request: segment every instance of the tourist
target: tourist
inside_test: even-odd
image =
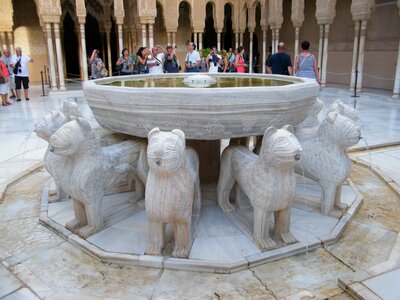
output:
[[[292,67],[291,60],[289,55],[285,53],[285,45],[283,42],[279,42],[278,47],[278,52],[272,55],[270,60],[267,66],[268,73],[283,75],[288,75],[292,76]]]
[[[245,49],[241,46],[239,46],[237,50],[238,54],[235,56],[235,60],[234,65],[236,69],[237,73],[245,73],[247,65],[244,61],[244,57]]]
[[[133,58],[130,56],[129,51],[127,48],[124,48],[121,53],[121,55],[117,62],[116,61],[117,70],[119,70],[119,75],[123,76],[127,75],[131,75],[133,70]]]
[[[16,60],[13,71],[15,75],[15,80],[17,101],[21,101],[21,85],[23,86],[24,90],[25,101],[29,101],[30,100],[28,95],[29,83],[29,78],[28,63],[33,62],[33,59],[24,54],[22,54],[22,49],[18,46],[15,51],[16,51]]]
[[[200,51],[199,53],[200,57],[199,72],[207,72],[207,67],[205,59],[203,56],[203,53]]]
[[[9,72],[6,64],[1,60],[0,61],[0,93],[2,100],[2,105],[5,106],[10,105],[12,104],[8,101],[8,97],[9,87],[8,85],[9,81]],[[0,58],[2,57],[1,50],[0,52]]]
[[[11,55],[11,52],[7,49],[6,48],[3,52],[3,56],[1,58],[4,63],[5,63],[9,73],[9,89],[12,95],[11,94],[10,99],[16,98],[15,87],[15,80],[13,71],[14,63],[16,60],[16,59],[15,55]]]
[[[156,46],[152,48],[152,51],[147,60],[147,66],[149,70],[149,74],[163,74],[164,72],[163,63],[164,65],[164,52],[166,52],[166,51],[162,46],[158,45],[156,45]],[[158,50],[160,49],[161,51]]]
[[[198,51],[196,50],[196,46],[193,42],[189,42],[187,48],[188,46],[188,51],[185,58],[185,72],[199,72],[200,59],[200,55]]]
[[[134,74],[143,74],[147,73],[147,65],[146,67],[147,62],[147,58],[149,54],[148,50],[144,47],[140,47],[137,52],[136,55],[136,61],[134,69]]]
[[[272,54],[272,48],[273,47],[269,46],[267,56],[265,63],[265,64],[267,68],[270,61]]]
[[[211,51],[206,60],[207,68],[208,72],[211,73],[218,73],[218,69],[221,68],[221,55],[218,54],[217,50],[218,49],[214,46]]]
[[[177,73],[180,71],[181,67],[179,61],[176,56],[174,52],[174,48],[171,46],[167,46],[167,53],[165,54],[164,63],[164,69],[166,73]]]
[[[221,53],[221,71],[225,73],[226,72],[229,70],[229,63],[227,55],[227,51],[226,50],[222,50]]]
[[[310,45],[309,41],[302,41],[301,46],[302,50],[300,54],[296,56],[295,60],[294,71],[296,75],[296,76],[301,77],[313,78],[314,79],[320,84],[319,76],[318,71],[317,61],[314,55],[309,50]]]
[[[229,48],[229,51],[227,53],[227,59],[230,60],[230,59],[233,54],[233,49],[231,48]]]
[[[99,51],[96,49],[95,48],[92,52],[89,62],[90,66],[91,74],[91,79],[96,79],[101,78],[106,76],[106,73],[103,71],[106,71],[105,68],[104,64],[99,56]]]
[[[234,51],[229,60],[229,72],[237,72],[235,65],[234,66],[236,56],[238,55],[238,50],[236,49],[234,49]]]

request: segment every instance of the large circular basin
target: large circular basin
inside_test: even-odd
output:
[[[201,87],[191,87],[182,82],[194,73],[181,73],[179,74],[141,75],[105,78],[85,82],[83,88],[86,99],[100,125],[115,131],[135,136],[146,137],[152,128],[159,127],[163,132],[178,128],[184,131],[187,139],[204,140],[213,140],[262,134],[271,125],[278,127],[288,124],[295,126],[304,120],[314,103],[318,93],[319,87],[315,81],[301,78],[275,75],[257,74],[234,74],[230,73],[206,74],[216,79],[215,83]]]

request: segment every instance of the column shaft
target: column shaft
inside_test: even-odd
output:
[[[263,38],[262,55],[262,73],[266,73],[266,67],[265,63],[266,61],[266,57],[267,49],[266,51],[267,39],[267,31],[265,30],[263,30]]]
[[[279,43],[279,29],[276,29],[275,35],[276,43],[275,41],[276,49],[276,51]]]
[[[149,34],[149,47],[152,48],[154,47],[154,41],[153,28],[153,24],[148,24]]]
[[[176,44],[176,32],[172,32],[172,40],[173,48],[175,48]]]
[[[400,97],[400,42],[399,40],[398,56],[397,61],[396,72],[394,86],[393,93],[393,97],[396,98]]]
[[[329,24],[325,24],[324,36],[323,55],[322,72],[321,81],[321,85],[324,86],[326,85],[326,75],[327,69],[328,53],[328,49],[329,31],[330,26]]]
[[[203,41],[202,37],[203,33],[201,32],[199,32],[199,49],[203,49],[203,42],[202,39]]]
[[[194,38],[193,41],[197,48],[198,49],[199,49],[198,46],[199,48],[198,41],[197,36],[198,36],[197,32],[194,32],[193,35]]]
[[[253,33],[251,30],[249,33],[250,38],[249,49],[250,47],[249,52],[249,63],[248,61],[249,66],[248,67],[249,73],[252,73],[253,71]]]
[[[324,25],[320,25],[320,34],[319,39],[318,56],[318,64],[319,74],[319,78],[321,78],[321,70],[322,62],[323,44],[323,39],[324,29]]]
[[[171,45],[171,32],[167,32],[167,45]]]
[[[361,20],[360,37],[359,47],[358,66],[358,74],[357,87],[357,91],[361,91],[362,87],[363,70],[364,54],[365,44],[366,34],[367,24],[367,20],[363,20],[362,22]]]
[[[217,35],[217,50],[220,51],[221,49],[221,32],[218,32]]]
[[[240,45],[243,46],[243,32],[240,32],[239,35],[240,39],[239,40],[239,47]]]
[[[56,73],[54,59],[54,49],[52,36],[52,32],[51,23],[46,23],[46,33],[48,50],[49,64],[50,64],[49,69],[50,75],[51,87],[52,91],[56,91],[57,90],[56,77]]]
[[[6,33],[4,32],[0,32],[0,36],[2,45],[2,49],[6,49],[7,47],[6,37]]]
[[[141,26],[142,30],[142,47],[146,47],[147,45],[147,26],[146,24],[142,24]]]
[[[272,29],[272,54],[276,53],[275,37],[275,29]]]
[[[299,33],[300,29],[299,27],[295,27],[295,42],[294,57],[296,57],[299,53]]]
[[[239,46],[239,34],[237,31],[235,34],[235,48],[237,49]]]
[[[352,63],[351,79],[350,86],[350,91],[354,91],[355,82],[356,74],[357,63],[358,55],[359,40],[360,30],[360,21],[355,21],[354,34],[353,54]]]
[[[119,24],[117,25],[118,29],[118,33],[119,47],[119,51],[117,52],[121,53],[122,49],[124,48],[123,45],[123,31],[122,24]]]
[[[80,24],[80,32],[81,44],[82,62],[83,74],[83,78],[84,80],[88,80],[88,60],[86,47],[85,32],[85,24]]]
[[[13,33],[14,32],[10,31],[8,33],[7,31],[8,45],[9,49],[11,53],[14,53],[14,44]]]
[[[57,62],[58,66],[60,90],[66,90],[65,86],[64,69],[63,55],[61,45],[60,36],[59,25],[58,23],[54,23],[55,40],[56,46]]]

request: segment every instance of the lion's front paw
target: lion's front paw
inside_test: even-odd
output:
[[[291,244],[298,242],[298,240],[291,234],[293,233],[288,232],[286,233],[284,233],[280,234],[282,240],[286,245]]]
[[[145,254],[150,255],[160,256],[162,251],[162,247],[158,245],[149,243],[148,244]]]
[[[219,205],[221,209],[224,213],[229,213],[234,211],[236,209],[228,202],[226,203],[222,203],[222,204],[220,203]]]
[[[85,226],[78,230],[78,235],[82,237],[82,238],[86,238],[93,234],[97,232],[97,230],[93,227],[88,225],[86,226]]]
[[[267,238],[256,240],[256,241],[261,249],[262,250],[268,250],[277,247],[277,245],[275,241],[272,238],[268,237]]]
[[[172,257],[183,258],[187,258],[189,254],[189,252],[185,246],[181,245],[176,245],[171,255]]]
[[[83,224],[81,224],[81,223],[78,219],[74,219],[70,221],[65,224],[65,227],[71,231],[75,233],[76,233],[79,228],[83,226]]]

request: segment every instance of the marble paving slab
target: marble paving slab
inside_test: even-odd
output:
[[[385,300],[400,300],[400,268],[380,275],[366,280],[362,283],[380,297]]]

